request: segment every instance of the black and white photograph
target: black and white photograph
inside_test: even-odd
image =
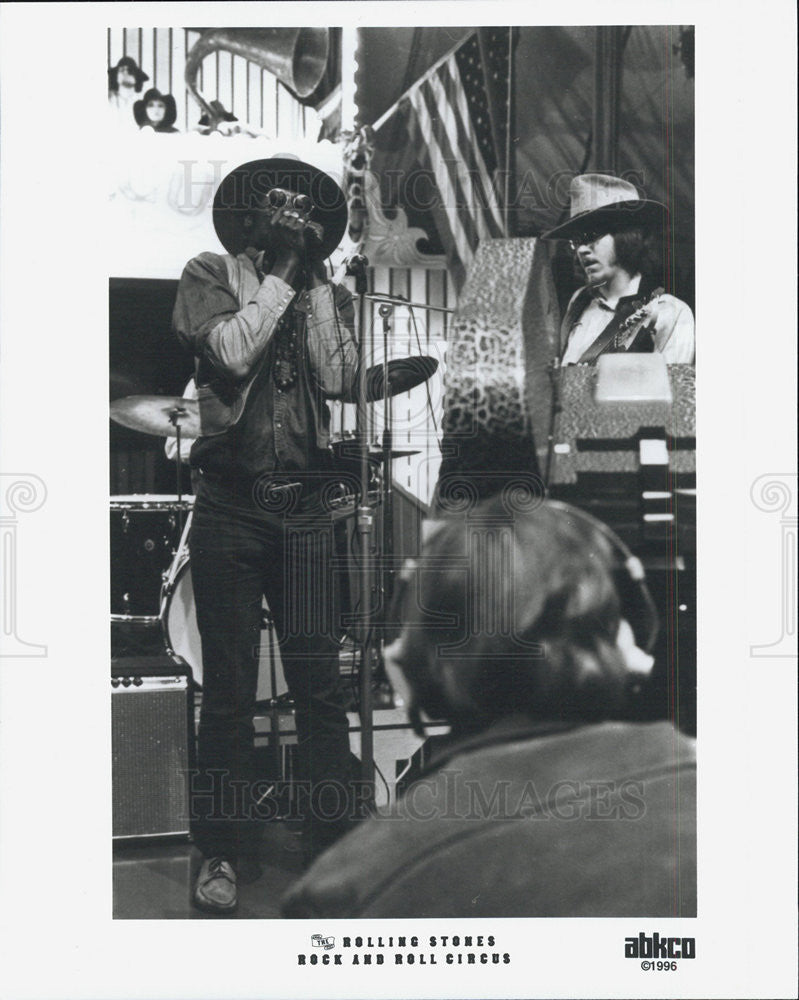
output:
[[[275,917],[696,916],[695,621],[694,31],[691,26],[570,27],[109,29],[109,105],[118,173],[110,204],[117,241],[109,290],[112,661],[115,911],[118,917]]]
[[[7,950],[8,996],[782,997],[796,978],[796,707],[795,238],[795,115],[781,130],[770,116],[795,83],[796,54],[779,39],[783,79],[767,88],[764,41],[796,13],[774,0],[751,23],[699,4],[525,9],[475,4],[52,4],[52,22],[37,24],[35,5],[11,4],[2,16],[2,410],[3,644],[0,665],[3,920],[13,941],[29,917],[49,927],[40,967],[22,964],[32,945]],[[766,288],[790,288],[779,309]]]

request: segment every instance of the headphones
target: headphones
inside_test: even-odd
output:
[[[547,505],[560,511],[567,517],[575,518],[587,524],[604,537],[612,549],[613,557],[612,576],[620,601],[620,617],[630,623],[637,646],[646,653],[651,653],[655,645],[659,629],[659,617],[646,581],[646,576],[643,564],[611,528],[594,516],[567,502],[547,499]],[[400,613],[408,584],[414,577],[418,564],[417,560],[408,559],[397,577],[386,625],[387,638],[396,638],[402,628]]]
[[[610,572],[618,595],[620,621],[626,621],[631,628],[636,646],[647,654],[651,654],[658,635],[658,614],[647,584],[643,565],[611,528],[592,515],[570,504],[561,501],[547,500],[546,504],[568,519],[577,520],[588,526],[605,539],[611,551]],[[414,728],[420,735],[424,732],[420,705],[429,717],[446,717],[448,710],[442,687],[439,682],[423,673],[410,681],[415,696],[409,707],[409,717]],[[397,576],[393,598],[390,604],[384,635],[386,642],[391,642],[399,636],[403,629],[402,612],[408,589],[424,562],[423,553],[419,560],[412,559],[406,560],[402,570]],[[626,712],[637,718],[649,683],[649,677],[632,670],[625,683],[627,702]]]
[[[638,647],[648,653],[654,648],[659,629],[659,620],[655,604],[648,588],[643,564],[611,528],[594,516],[575,506],[561,501],[547,500],[547,504],[563,512],[566,516],[580,519],[603,535],[613,550],[614,560],[612,575],[620,599],[621,617],[630,624]]]

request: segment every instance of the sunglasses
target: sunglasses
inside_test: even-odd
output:
[[[597,231],[591,230],[576,234],[567,240],[567,242],[572,252],[576,252],[580,246],[591,246],[608,233],[604,230]]]
[[[276,210],[277,209],[286,206],[292,207],[296,210],[302,212],[309,212],[313,207],[313,203],[310,197],[304,194],[296,194],[283,188],[272,188],[267,193],[266,198],[266,202],[269,207]]]

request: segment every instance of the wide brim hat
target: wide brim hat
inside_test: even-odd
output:
[[[177,108],[175,98],[170,94],[163,94],[156,88],[150,88],[143,96],[133,104],[133,116],[140,127],[150,124],[146,111],[147,104],[155,99],[164,103],[165,107],[164,117],[158,127],[165,128],[173,126],[177,118]]]
[[[320,252],[326,258],[339,246],[347,226],[348,214],[345,196],[336,181],[325,172],[303,161],[287,158],[275,157],[250,161],[234,169],[222,181],[215,195],[213,209],[213,224],[221,243],[229,253],[238,254],[248,247],[248,235],[244,225],[245,216],[256,207],[255,199],[276,187],[309,196],[313,204],[309,219],[325,227]]]
[[[132,57],[128,56],[124,56],[118,60],[116,65],[107,69],[109,89],[115,90],[118,86],[117,75],[118,69],[122,66],[126,66],[136,78],[135,91],[140,92],[144,82],[149,79],[149,75],[143,71]]]
[[[611,233],[620,229],[639,226],[648,230],[664,229],[668,222],[668,209],[664,204],[648,199],[642,199],[634,185],[613,175],[599,174],[582,174],[573,178],[570,187],[570,218],[542,235],[543,239],[568,239],[587,230],[602,230]]]

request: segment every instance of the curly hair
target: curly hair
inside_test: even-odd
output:
[[[511,510],[506,498],[496,497],[481,504],[466,517],[444,519],[424,548],[420,562],[407,582],[398,612],[404,627],[398,645],[398,659],[412,692],[411,718],[417,723],[422,710],[430,717],[447,719],[457,729],[479,729],[500,717],[521,712],[542,720],[596,720],[615,716],[624,704],[627,670],[615,643],[620,621],[620,602],[614,579],[614,553],[606,538],[590,521],[567,508],[545,502],[533,510]]]

